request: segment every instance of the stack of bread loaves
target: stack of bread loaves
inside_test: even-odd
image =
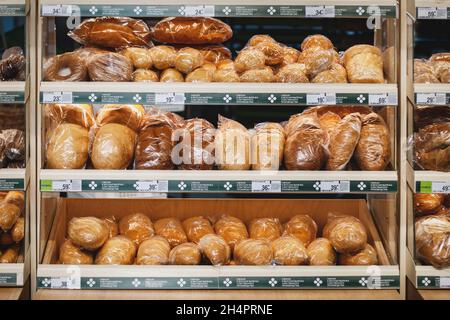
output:
[[[251,220],[247,226],[242,220],[231,216],[222,216],[214,222],[210,218],[195,216],[188,218],[182,222],[176,218],[162,218],[153,223],[145,214],[137,213],[122,217],[118,224],[110,217],[106,218],[86,217],[73,218],[68,222],[67,239],[60,247],[59,262],[65,264],[117,264],[162,265],[166,264],[179,265],[197,265],[203,263],[217,265],[333,265],[373,265],[378,263],[377,253],[369,243],[365,227],[358,218],[351,216],[330,216],[322,232],[323,238],[316,238],[318,230],[316,222],[307,215],[296,215],[283,226],[277,218],[259,218]]]
[[[24,239],[25,233],[25,223],[24,212],[25,204],[24,193],[19,191],[11,191],[6,193],[0,193],[0,263],[17,263],[20,252],[22,240]]]
[[[429,60],[421,59],[414,59],[414,83],[450,83],[450,52],[446,53],[437,53],[432,55]]]
[[[438,194],[414,194],[414,207],[416,219],[415,224],[415,230],[416,252],[418,258],[423,262],[427,264],[431,264],[438,268],[445,268],[450,266],[450,195]]]

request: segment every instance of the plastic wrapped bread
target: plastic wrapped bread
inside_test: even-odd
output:
[[[214,234],[214,230],[212,226],[210,221],[202,216],[195,216],[184,220],[182,223],[184,229],[186,233],[187,237],[190,242],[199,243],[200,239],[204,236],[208,234]]]
[[[275,240],[271,243],[273,254],[273,262],[278,265],[302,265],[307,264],[308,260],[307,250],[302,242],[296,238],[291,236],[283,236]]]
[[[359,113],[348,115],[342,119],[330,133],[329,156],[326,165],[326,169],[332,171],[344,170],[352,157],[359,140],[361,131],[361,119]]]
[[[97,114],[96,118],[98,129],[95,133],[91,156],[92,163],[95,169],[111,170],[112,169],[126,169],[131,165],[134,155],[137,137],[137,133],[140,129],[141,121],[145,113],[144,108],[140,105],[104,105]]]
[[[309,264],[313,266],[321,266],[334,265],[336,264],[337,256],[335,251],[330,241],[326,238],[317,238],[309,244],[307,248],[307,252],[309,260]]]
[[[354,83],[384,83],[383,64],[383,60],[381,52],[379,48],[369,45],[357,45],[348,49],[344,54],[343,59],[344,65],[347,71],[349,82]]]
[[[323,229],[323,237],[328,238],[336,251],[339,253],[355,253],[364,249],[367,243],[367,232],[365,227],[359,219],[353,216],[337,215],[330,214],[327,223]]]
[[[185,74],[189,74],[191,72],[195,69],[202,66],[205,63],[203,54],[198,50],[190,47],[186,47],[179,50],[175,59],[175,68],[179,71]]]
[[[231,250],[229,246],[225,240],[221,236],[214,234],[207,234],[201,238],[198,244],[203,254],[208,260],[212,265],[216,266],[225,265],[229,264],[231,256]]]
[[[147,48],[135,47],[128,47],[121,51],[121,54],[128,58],[132,63],[134,68],[137,69],[150,69],[153,65],[152,56],[151,58],[150,52]]]
[[[16,222],[19,218],[21,214],[21,211],[19,207],[14,204],[10,203],[7,202],[3,200],[4,201],[0,201],[0,229],[4,231],[5,232],[9,231],[15,224]]]
[[[434,73],[439,80],[443,83],[450,83],[450,52],[445,52],[447,53],[439,53],[433,54],[430,58],[430,63],[434,69]]]
[[[444,171],[446,172],[450,171],[450,122],[442,122],[444,123],[439,123],[428,125],[421,129],[419,131],[416,135],[414,141],[415,159],[417,164],[421,169],[428,170]]]
[[[318,228],[315,222],[310,216],[306,215],[296,215],[287,222],[284,227],[284,231],[283,235],[288,235],[296,238],[303,243],[306,248],[310,243],[316,239],[317,233]]]
[[[119,222],[119,230],[120,234],[125,236],[131,240],[137,247],[144,241],[152,237],[155,233],[152,222],[147,216],[141,213],[136,213],[127,215],[121,218]]]
[[[133,264],[135,259],[136,253],[136,248],[134,243],[129,239],[125,236],[120,235],[107,240],[106,242],[97,254],[95,260],[95,264],[102,265],[129,265]]]
[[[275,76],[276,82],[287,83],[309,83],[309,80],[306,74],[306,65],[299,63],[292,63],[284,66],[279,69]]]
[[[284,50],[284,46],[274,41],[261,41],[255,45],[255,49],[256,48],[260,50],[264,53],[266,57],[265,62],[266,65],[270,66],[277,65],[283,62],[285,52]]]
[[[283,229],[281,224],[278,218],[258,218],[250,221],[248,230],[249,232],[250,238],[255,239],[262,239],[272,241],[278,238],[282,235]]]
[[[179,245],[173,248],[169,255],[169,263],[172,265],[199,265],[201,261],[201,252],[197,244],[188,242]]]
[[[306,73],[309,77],[313,78],[320,73],[329,69],[332,65],[338,61],[339,57],[336,51],[332,49],[326,50],[314,47],[313,48],[309,48],[301,52],[298,61],[299,64],[304,64],[306,69]]]
[[[286,127],[286,131],[287,135],[284,152],[284,163],[287,170],[318,170],[322,168],[326,162],[328,154],[327,148],[328,142],[328,135],[326,131],[321,128],[319,120],[316,113],[312,113],[308,114],[296,115],[291,117]]]
[[[103,221],[107,224],[109,231],[109,238],[111,238],[118,235],[119,233],[119,228],[118,223],[116,220],[115,216],[111,216],[103,218]]]
[[[154,67],[159,70],[164,70],[169,68],[173,68],[175,65],[175,61],[177,57],[177,52],[175,48],[171,46],[166,46],[162,45],[160,46],[156,46],[149,49],[149,54],[152,60]]]
[[[75,245],[87,250],[95,250],[103,246],[109,237],[109,229],[107,224],[102,220],[98,218],[94,217],[74,217],[69,221],[67,229],[67,235],[69,240]]]
[[[133,65],[131,60],[125,56],[121,54],[117,53],[108,52],[106,53],[102,53],[96,54],[89,58],[87,65],[89,77],[91,81],[112,82],[127,82],[133,80]]]
[[[436,77],[435,72],[433,66],[429,61],[425,60],[418,59],[414,59],[414,82],[417,83],[438,83],[440,82],[438,78]]]
[[[240,51],[234,61],[235,68],[238,73],[242,73],[249,70],[255,70],[262,69],[267,66],[265,64],[266,57],[264,53],[260,50],[254,47],[247,47]]]
[[[17,263],[19,256],[20,251],[20,247],[18,244],[14,244],[6,249],[7,250],[3,251],[0,257],[0,264],[3,263]]]
[[[272,263],[273,257],[272,249],[269,241],[265,240],[249,239],[240,241],[235,247],[234,254],[234,261],[239,265],[268,265]]]
[[[218,130],[216,131],[215,146],[216,162],[220,170],[246,170],[250,169],[250,135],[245,127],[236,121],[224,117],[219,115]]]
[[[74,40],[83,45],[100,47],[116,49],[130,46],[147,47],[151,45],[150,38],[151,36],[150,31],[147,25],[144,21],[125,17],[99,17],[85,20],[68,34]]]
[[[43,80],[48,81],[70,82],[79,81],[84,81],[88,80],[87,58],[83,59],[79,53],[73,52],[69,52],[51,57],[44,62],[42,69],[42,74]]]
[[[378,259],[376,250],[369,244],[366,244],[364,249],[354,254],[340,254],[338,258],[338,265],[354,265],[361,266],[378,265]]]
[[[141,243],[137,251],[136,262],[137,265],[163,265],[168,264],[169,260],[169,256],[171,248],[167,240],[160,236],[154,236],[146,240]]]
[[[418,257],[424,262],[432,265],[438,268],[445,268],[450,266],[450,217],[445,215],[431,215],[418,219],[415,223],[416,252]]]
[[[230,60],[222,60],[216,64],[216,69],[213,75],[213,81],[216,82],[240,82],[240,78],[235,68],[234,62]]]
[[[225,240],[233,251],[237,243],[248,238],[249,236],[247,229],[244,223],[239,219],[235,217],[229,216],[222,216],[214,225],[215,232]]]
[[[154,222],[153,227],[154,225],[155,234],[163,237],[167,240],[172,248],[187,242],[187,237],[181,223],[178,219],[174,218],[163,218]]]
[[[434,214],[441,210],[444,202],[444,196],[445,195],[441,194],[414,193],[414,211],[417,216]]]
[[[226,24],[220,20],[208,17],[168,17],[158,22],[152,29],[152,38],[161,43],[178,44],[217,44],[222,43],[230,39],[233,34],[232,29]]]
[[[377,113],[372,113],[363,117],[362,122],[362,126],[359,140],[354,153],[356,161],[360,169],[364,171],[384,171],[390,162],[391,152],[391,145],[389,129],[382,118]]]
[[[338,63],[332,63],[328,70],[323,71],[317,74],[311,81],[313,83],[347,83],[347,73],[346,69],[340,64]]]
[[[135,82],[158,82],[159,80],[158,74],[154,71],[145,69],[137,69],[133,72],[132,76],[132,80]]]
[[[305,38],[301,44],[301,50],[304,51],[308,49],[313,48],[317,49],[317,48],[325,50],[332,49],[334,48],[334,46],[330,39],[323,35],[317,34],[313,35],[311,35]]]
[[[434,124],[441,123],[450,122],[450,108],[447,106],[415,106],[414,113],[414,127],[417,131],[429,125]]]
[[[275,76],[271,67],[265,67],[261,69],[254,69],[248,70],[244,72],[240,75],[240,82],[261,83],[267,83],[274,82]]]
[[[88,251],[83,250],[76,246],[69,240],[65,240],[60,247],[59,252],[59,262],[62,264],[74,265],[85,264],[94,264],[94,257],[92,253]]]
[[[278,170],[283,161],[283,153],[285,141],[285,137],[284,130],[280,124],[276,123],[263,123],[255,125],[255,131],[252,135],[251,140],[251,156],[252,170]]]
[[[337,114],[336,113],[331,111],[327,111],[326,113],[322,114],[319,118],[319,122],[321,127],[329,134],[332,132],[341,120],[341,117]]]

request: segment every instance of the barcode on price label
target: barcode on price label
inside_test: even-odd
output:
[[[332,105],[336,104],[336,94],[334,93],[319,93],[315,94],[307,94],[307,104],[310,105],[328,105],[328,104]]]
[[[281,192],[281,181],[252,181],[252,192]]]
[[[447,19],[447,8],[445,7],[420,7],[417,9],[417,13],[418,19]]]
[[[73,97],[72,92],[44,92],[43,95],[43,103],[52,103],[71,104],[73,101]]]
[[[63,192],[81,192],[82,190],[82,185],[81,180],[53,180],[52,183],[52,191]]]
[[[320,191],[323,192],[350,192],[350,185],[349,181],[321,181],[320,184]]]
[[[445,105],[446,101],[446,94],[444,93],[417,93],[416,98],[416,102],[417,104],[438,105]]]
[[[137,181],[136,184],[136,190],[140,192],[168,192],[168,181],[160,181],[155,180],[151,181]]]
[[[450,193],[450,182],[433,182],[432,185],[432,193]]]
[[[188,17],[213,17],[215,13],[215,6],[213,5],[199,5],[197,6],[185,6],[184,9],[184,15]]]
[[[305,17],[331,17],[331,18],[335,17],[335,7],[333,6],[306,6],[305,9]]]
[[[72,13],[72,5],[43,5],[42,8],[42,16],[70,16]]]
[[[450,288],[450,277],[440,277],[440,288]]]
[[[155,96],[155,104],[163,104],[161,105],[168,104],[184,104],[185,98],[185,97],[184,93],[156,93]]]

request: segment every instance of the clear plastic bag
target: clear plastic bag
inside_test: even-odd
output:
[[[144,21],[125,17],[96,17],[98,18],[87,19],[74,29],[68,33],[71,38],[83,45],[117,49],[125,47],[135,46],[146,47],[152,46],[150,39],[151,38],[150,29]]]
[[[219,115],[218,128],[215,139],[215,148],[216,162],[220,170],[246,170],[250,169],[250,135],[247,129],[241,124],[235,121]]]
[[[336,265],[337,255],[330,241],[326,238],[317,238],[309,244],[307,248],[307,252],[309,260],[309,264],[313,266],[319,266]]]
[[[154,222],[154,227],[156,235],[164,237],[169,243],[172,248],[187,242],[187,237],[181,223],[178,219],[174,218],[163,218]]]
[[[249,232],[250,238],[259,240],[262,239],[272,241],[278,238],[282,235],[283,228],[278,218],[258,218],[250,221],[249,226]]]
[[[357,45],[350,48],[345,52],[343,57],[344,65],[347,71],[349,82],[354,83],[384,83],[383,58],[380,50],[376,47],[369,45]]]
[[[290,236],[282,236],[272,242],[273,260],[274,264],[279,265],[304,265],[308,263],[308,257],[306,249],[304,245],[301,241],[294,237]]]
[[[241,241],[235,246],[234,253],[234,261],[239,265],[270,265],[273,260],[273,255],[271,246],[269,241],[265,240],[247,239]]]
[[[374,265],[378,265],[378,259],[376,250],[369,244],[366,244],[364,249],[354,254],[340,254],[338,258],[338,264],[341,265],[365,266]]]
[[[418,130],[432,124],[441,123],[446,123],[444,122],[450,123],[450,108],[447,106],[416,106],[414,110],[414,126],[416,130]]]
[[[414,211],[416,216],[428,215],[437,213],[441,210],[444,203],[444,194],[436,194],[414,193]]]
[[[418,219],[415,223],[416,255],[424,262],[432,265],[438,268],[450,267],[450,217],[445,215],[431,215]]]
[[[446,52],[448,53],[441,53],[433,54],[430,58],[430,63],[434,69],[434,73],[441,83],[450,83],[450,52]]]
[[[335,250],[339,253],[347,253],[354,254],[364,249],[367,243],[367,232],[365,227],[359,219],[353,216],[337,215],[330,213],[326,224],[323,229],[322,236],[329,239]]]
[[[313,219],[308,215],[296,215],[289,220],[285,225],[283,235],[291,236],[297,239],[303,243],[306,248],[310,243],[316,239],[317,233],[317,229],[318,231],[317,225]]]
[[[140,244],[137,252],[136,263],[138,265],[163,265],[168,264],[169,260],[169,256],[171,249],[170,245],[166,239],[160,236],[154,236],[144,241]]]
[[[414,146],[415,160],[417,165],[420,169],[442,171],[446,172],[450,171],[450,122],[444,122],[442,123],[430,124],[420,129],[415,135],[414,140]]]
[[[212,265],[217,266],[225,265],[229,264],[231,255],[231,250],[229,246],[225,240],[220,236],[213,234],[207,234],[201,238],[198,244],[203,254],[208,260]]]
[[[0,168],[7,166],[11,163],[15,163],[24,164],[25,160],[26,153],[25,142],[25,134],[23,131],[15,129],[8,129],[0,131]]]
[[[226,24],[218,19],[207,17],[168,17],[158,22],[152,29],[152,38],[161,43],[178,44],[217,44],[222,43],[228,40],[232,37],[233,33],[232,29]]]
[[[202,216],[195,216],[184,220],[182,223],[184,229],[186,233],[187,237],[190,242],[199,243],[200,239],[204,236],[208,234],[214,234],[214,230],[211,224],[210,220]]]
[[[305,64],[299,63],[292,63],[284,66],[279,69],[275,76],[276,82],[285,83],[309,83],[309,80],[306,74],[306,68]]]
[[[232,250],[234,250],[235,245],[239,242],[248,238],[249,236],[247,228],[243,222],[239,219],[235,217],[229,216],[222,216],[214,225],[215,232],[225,240]]]
[[[72,265],[76,265],[85,264],[90,265],[94,263],[94,256],[91,252],[83,250],[76,246],[69,240],[67,238],[59,248],[59,263],[64,264]]]
[[[435,76],[435,71],[432,65],[428,60],[422,59],[414,59],[414,82],[417,83],[440,83],[439,79]]]
[[[119,233],[127,237],[137,246],[147,239],[151,238],[155,233],[151,220],[145,215],[141,213],[135,213],[122,217],[119,222]]]
[[[20,47],[11,47],[13,48],[6,49],[2,56],[2,60],[0,62],[0,81],[24,81],[26,76],[25,74],[26,68],[26,60],[24,56],[23,51]]]
[[[202,66],[205,62],[203,54],[199,50],[188,47],[180,49],[177,53],[175,60],[175,68],[179,71],[185,74],[188,74],[194,70]]]
[[[127,82],[132,81],[133,77],[133,65],[130,59],[123,55],[118,53],[113,53],[110,52],[106,53],[101,53],[91,56],[87,62],[87,65],[89,77],[92,81],[109,82]]]
[[[319,120],[316,113],[309,113],[292,116],[286,126],[285,130],[287,134],[286,142],[284,150],[284,164],[287,170],[319,170],[325,165],[328,155],[328,151],[327,149],[329,137],[326,131],[321,128]]]
[[[199,248],[196,244],[188,242],[189,243],[184,243],[177,246],[172,249],[169,256],[169,263],[172,265],[199,265],[201,261],[201,253]]]
[[[103,246],[103,245],[109,237],[109,230],[108,226],[105,221],[95,217],[74,217],[69,221],[67,229],[67,237],[71,240],[73,244],[82,248],[90,251],[98,249]]]
[[[356,113],[348,115],[342,119],[330,133],[329,156],[326,165],[326,170],[335,171],[344,170],[351,159],[360,138],[361,129],[362,123],[360,114]]]
[[[106,241],[106,242],[97,254],[95,260],[95,264],[100,265],[130,265],[134,263],[136,254],[136,249],[135,245],[131,240],[124,236],[116,236]]]
[[[278,170],[283,161],[283,153],[285,141],[285,135],[284,130],[280,124],[276,123],[261,123],[256,125],[253,133],[251,137],[251,156],[252,170]]]
[[[389,164],[391,156],[391,139],[389,130],[382,117],[375,113],[371,113],[363,117],[362,122],[362,126],[359,140],[354,153],[356,161],[360,169],[364,171],[384,171]]]

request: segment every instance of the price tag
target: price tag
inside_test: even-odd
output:
[[[448,288],[446,289],[450,288],[450,277],[440,277],[440,288]]]
[[[450,182],[433,182],[432,185],[432,193],[450,193]]]
[[[168,192],[168,181],[161,181],[154,180],[150,181],[137,181],[136,184],[136,190],[140,192]]]
[[[310,105],[332,105],[336,104],[336,94],[334,93],[317,93],[312,94],[307,94],[307,104]]]
[[[446,101],[446,94],[444,93],[417,93],[416,98],[416,102],[417,104],[436,105],[445,105]]]
[[[171,105],[172,104],[184,104],[185,98],[185,97],[184,93],[155,93],[155,104],[163,104],[161,105],[167,104]]]
[[[305,9],[305,17],[318,18],[326,17],[333,18],[335,17],[335,6],[306,6]]]
[[[184,15],[188,17],[213,17],[215,13],[215,6],[213,5],[199,5],[197,6],[185,6],[184,11]]]
[[[252,181],[252,192],[281,192],[281,181]]]
[[[420,7],[417,9],[417,13],[418,19],[447,19],[447,8],[445,7]]]
[[[58,278],[51,278],[50,283],[51,288],[60,289],[67,288],[68,279],[66,278],[60,277],[56,277]]]
[[[72,13],[72,5],[43,5],[42,8],[42,16],[70,16]]]
[[[323,192],[350,192],[350,183],[347,181],[321,181],[320,184],[320,191]]]
[[[73,101],[73,97],[72,92],[43,92],[43,103],[52,103],[71,104]]]
[[[388,94],[384,93],[380,93],[382,94],[369,94],[369,105],[387,105],[388,103]]]
[[[81,180],[53,180],[52,183],[52,191],[61,192],[81,192],[82,190],[82,185]]]

